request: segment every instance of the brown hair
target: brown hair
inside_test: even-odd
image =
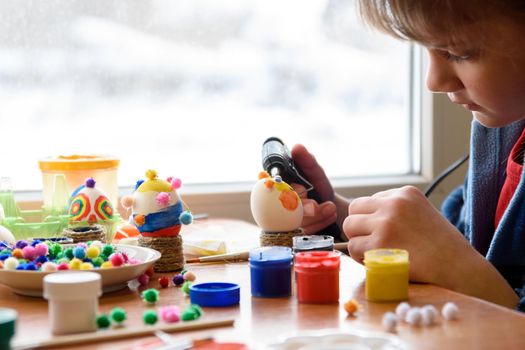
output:
[[[507,16],[512,19],[523,22],[525,11],[525,1],[518,0],[514,1],[496,0],[359,0],[359,10],[362,18],[370,25],[397,38],[416,41],[424,44],[433,43],[438,38],[446,38],[447,42],[456,44],[474,36],[479,39],[482,34],[480,26],[475,26],[481,20],[488,19],[500,15]]]

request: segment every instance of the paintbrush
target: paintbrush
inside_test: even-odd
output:
[[[194,263],[217,262],[234,262],[247,261],[249,257],[249,251],[245,251],[243,252],[229,253],[216,255],[206,256],[195,258],[190,259],[186,260],[186,263]],[[348,242],[342,242],[340,243],[335,243],[333,247],[334,250],[338,250],[343,252],[347,252],[347,246]]]

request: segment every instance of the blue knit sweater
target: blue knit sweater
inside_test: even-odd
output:
[[[495,214],[500,192],[504,182],[507,159],[513,146],[516,142],[525,126],[525,121],[519,121],[502,128],[486,128],[474,119],[472,126],[469,170],[464,184],[453,191],[444,202],[442,208],[443,214],[462,232],[472,245],[492,263],[521,297],[517,308],[525,312],[525,175],[523,175],[514,195],[497,228],[494,227]]]

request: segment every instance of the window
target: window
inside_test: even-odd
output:
[[[415,145],[410,94],[412,47],[364,28],[355,14],[355,0],[267,0],[161,0],[139,1],[111,0],[3,0],[0,4],[0,86],[2,143],[0,176],[11,176],[14,188],[18,190],[36,190],[42,187],[37,159],[62,154],[108,154],[120,157],[119,184],[130,187],[149,168],[156,168],[161,175],[180,177],[185,184],[254,182],[261,167],[261,143],[269,136],[278,136],[288,144],[303,143],[315,154],[327,173],[336,178],[409,174],[420,171],[411,148]]]

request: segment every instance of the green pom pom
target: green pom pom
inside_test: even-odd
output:
[[[197,315],[192,311],[194,310],[186,310],[182,313],[181,318],[184,321],[190,321],[198,319],[198,315]]]
[[[69,260],[72,260],[74,258],[73,249],[72,247],[69,247],[65,249],[64,254]]]
[[[123,309],[119,307],[117,307],[112,309],[110,315],[112,320],[118,323],[122,323],[127,318],[126,311]]]
[[[156,323],[158,319],[158,317],[156,311],[152,310],[148,310],[143,313],[143,320],[145,324],[152,325]]]
[[[193,310],[194,313],[197,314],[198,317],[202,316],[203,312],[203,311],[199,305],[195,304],[189,304],[191,305],[187,308]]]
[[[49,255],[57,257],[63,252],[62,247],[59,243],[53,243],[49,245],[48,248]]]
[[[184,282],[184,283],[182,287],[182,291],[187,295],[189,295],[190,291],[190,287],[192,284],[192,282],[191,281],[188,281]]]
[[[152,288],[150,289],[144,290],[142,293],[142,297],[144,300],[146,302],[150,304],[154,304],[159,301],[159,291],[156,289]]]
[[[111,245],[105,245],[102,250],[102,254],[108,257],[112,254],[114,253],[114,247]]]
[[[107,315],[103,314],[99,315],[98,315],[96,319],[97,327],[100,328],[107,328],[111,325],[111,321],[109,317]]]
[[[97,257],[93,259],[92,260],[93,265],[97,267],[100,267],[104,262],[104,258],[103,260],[100,256],[98,257]]]

